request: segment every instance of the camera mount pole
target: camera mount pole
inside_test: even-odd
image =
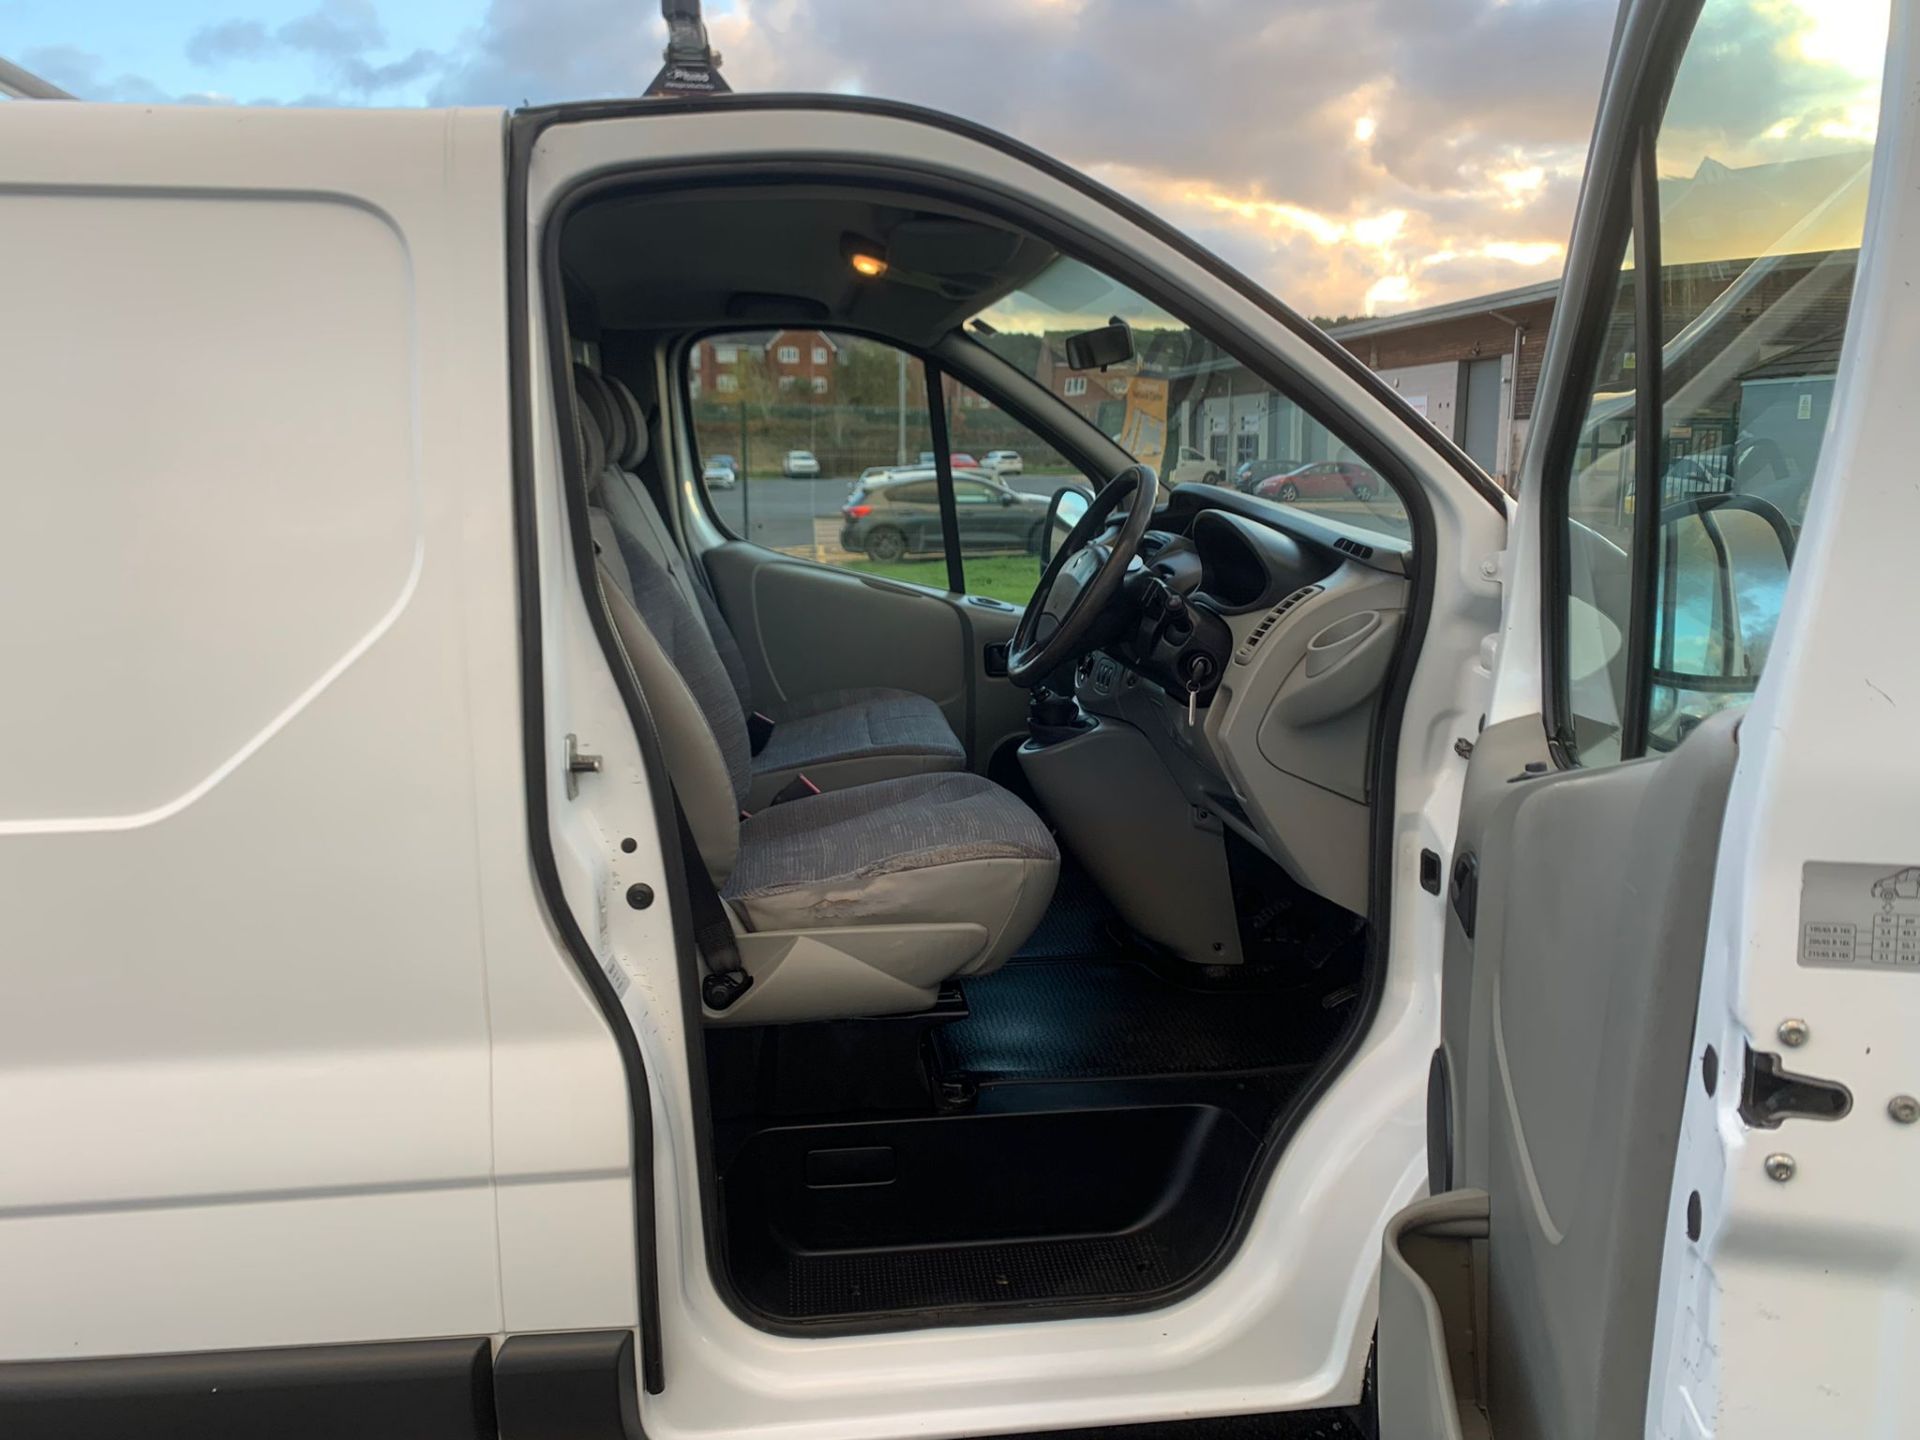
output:
[[[663,66],[644,93],[646,97],[669,95],[705,95],[730,93],[730,87],[720,75],[721,56],[712,49],[701,14],[700,0],[661,0],[661,10],[669,31]]]

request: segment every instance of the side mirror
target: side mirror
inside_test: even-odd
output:
[[[1662,513],[1658,548],[1648,737],[1654,748],[1670,749],[1708,715],[1744,701],[1755,689],[1772,643],[1796,543],[1791,524],[1777,506],[1757,496],[1723,493],[1690,498],[1667,507]]]
[[[1084,489],[1069,485],[1056,490],[1050,498],[1046,521],[1041,532],[1040,566],[1044,569],[1081,519],[1088,513],[1092,498]]]
[[[1069,368],[1082,371],[1106,368],[1133,359],[1135,351],[1131,330],[1125,321],[1115,317],[1105,326],[1069,336],[1064,343]]]

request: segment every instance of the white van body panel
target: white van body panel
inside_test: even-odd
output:
[[[650,801],[636,782],[641,764],[596,651],[558,526],[558,452],[549,414],[539,417],[536,478],[542,515],[542,601],[550,654],[566,656],[567,673],[548,672],[549,732],[589,734],[619,785],[583,780],[580,807],[554,803],[556,851],[588,868],[568,881],[576,922],[629,972],[624,999],[654,1084],[663,1338],[672,1379],[662,1396],[641,1396],[643,1422],[655,1440],[706,1435],[832,1440],[917,1434],[949,1436],[1325,1406],[1357,1400],[1373,1328],[1378,1234],[1388,1215],[1425,1189],[1425,1075],[1437,1037],[1443,901],[1418,885],[1420,850],[1450,848],[1464,763],[1452,749],[1485,712],[1491,675],[1471,657],[1498,622],[1499,584],[1479,563],[1505,548],[1506,520],[1388,409],[1305,343],[1179,252],[1124,223],[1093,198],[969,137],[917,122],[868,114],[798,109],[631,117],[553,126],[537,140],[530,173],[530,295],[537,409],[548,408],[540,257],[545,218],[557,194],[582,177],[650,162],[879,156],[982,181],[1041,202],[1233,314],[1361,417],[1424,481],[1437,513],[1435,609],[1408,705],[1398,773],[1392,946],[1386,993],[1368,1039],[1291,1139],[1239,1249],[1206,1289],[1174,1306],[1134,1315],[849,1336],[771,1334],[742,1320],[717,1291],[708,1268],[677,966],[670,948],[622,931],[641,916],[604,900],[614,885],[655,876],[596,842],[603,833],[653,835]],[[685,476],[677,520],[697,550],[719,538],[696,498],[682,437],[667,436]]]
[[[501,114],[139,108],[35,103],[0,106],[4,307],[15,342],[0,350],[0,397],[12,484],[0,533],[0,650],[9,657],[9,702],[0,712],[0,1262],[0,1359],[74,1357],[631,1324],[636,1317],[625,1083],[610,1035],[541,911],[526,856],[509,450]]]
[[[1891,1118],[1890,1100],[1920,1095],[1913,1038],[1920,1033],[1920,965],[1847,969],[1798,964],[1803,922],[1823,919],[1817,904],[1802,911],[1803,866],[1854,863],[1890,877],[1920,862],[1919,648],[1911,642],[1920,493],[1914,477],[1914,335],[1920,332],[1920,149],[1911,96],[1920,67],[1920,28],[1910,6],[1895,5],[1864,242],[1829,425],[1773,646],[1744,727],[1721,850],[1694,1045],[1695,1058],[1715,1046],[1724,1075],[1716,1095],[1688,1086],[1671,1209],[1680,1215],[1697,1191],[1705,1223],[1696,1246],[1678,1224],[1668,1231],[1649,1397],[1648,1434],[1697,1440],[1713,1435],[1909,1436],[1920,1413],[1920,1374],[1911,1363],[1920,1298],[1920,1236],[1911,1197],[1920,1192],[1920,1127]],[[1854,1106],[1840,1122],[1793,1118],[1768,1131],[1741,1122],[1740,1067],[1747,1047],[1779,1055],[1786,1070],[1846,1084]],[[1862,883],[1859,909],[1911,917],[1911,900]],[[1770,1179],[1765,1160],[1776,1153],[1792,1158],[1791,1179]],[[1778,1029],[1790,1018],[1807,1027],[1802,1045],[1784,1044]]]

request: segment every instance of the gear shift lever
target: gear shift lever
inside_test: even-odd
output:
[[[1064,739],[1087,727],[1085,718],[1076,699],[1071,694],[1061,694],[1043,685],[1033,689],[1029,712],[1029,728],[1034,740],[1044,743]]]

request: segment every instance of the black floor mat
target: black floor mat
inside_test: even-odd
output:
[[[1076,1307],[1143,1300],[1185,1284],[1220,1251],[1262,1140],[1356,1012],[1361,939],[1357,920],[1282,883],[1240,888],[1252,904],[1242,967],[1197,967],[1159,956],[1128,936],[1108,900],[1068,855],[1049,911],[1022,949],[995,974],[960,981],[967,1014],[935,1024],[856,1022],[763,1038],[722,1164],[729,1268],[746,1303],[781,1320],[807,1322],[907,1314],[979,1316],[1002,1306]],[[890,1074],[908,1061],[917,1083],[889,1105],[822,1084],[819,1074]],[[1258,1428],[1221,1428],[1220,1437],[1316,1435],[1283,1419]]]
[[[1352,1003],[1327,1007],[1321,984],[1243,989],[1196,989],[1174,983],[1143,963],[1125,959],[1038,959],[1014,963],[991,975],[962,982],[970,1016],[942,1029],[935,1039],[942,1074],[965,1073],[981,1084],[1043,1080],[1077,1080],[1283,1070],[1316,1062],[1337,1034]]]
[[[1014,955],[1014,960],[1081,957],[1099,954],[1112,948],[1116,914],[1106,897],[1070,853],[1063,849],[1059,874],[1051,902],[1037,927]]]

